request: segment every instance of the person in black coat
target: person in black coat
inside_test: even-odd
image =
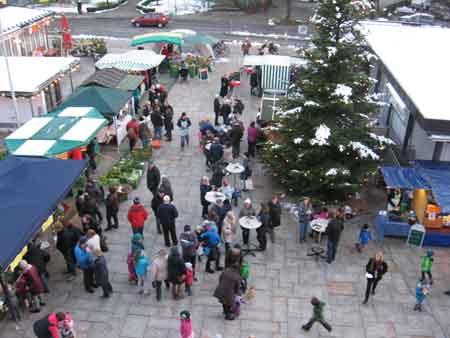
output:
[[[331,220],[330,220],[325,232],[328,238],[327,241],[327,262],[330,264],[335,259],[337,248],[341,233],[343,231],[344,227],[343,219],[341,213],[337,211],[335,217],[331,211],[329,215]]]
[[[201,180],[200,187],[200,200],[202,207],[202,218],[206,220],[208,213],[208,208],[210,204],[205,198],[207,193],[212,190],[212,188],[210,184],[209,179],[207,176],[203,176]]]
[[[28,249],[27,254],[23,257],[28,263],[36,267],[43,284],[45,292],[49,292],[48,282],[49,274],[47,270],[47,264],[50,260],[50,256],[48,252],[41,249],[40,245],[35,241],[29,243],[27,249]]]
[[[86,194],[85,194],[84,199],[84,207],[85,215],[89,215],[98,222],[101,223],[103,219],[103,216],[99,209],[97,202],[97,201],[92,195]]]
[[[213,170],[212,176],[210,181],[212,186],[216,189],[218,189],[221,187],[222,187],[223,178],[225,175],[224,169],[222,167],[219,163],[217,163],[213,166],[212,170]]]
[[[147,187],[152,193],[154,197],[157,193],[161,178],[160,172],[159,170],[153,162],[154,161],[150,160],[148,161],[147,178]]]
[[[158,210],[161,205],[163,202],[163,198],[165,194],[162,192],[158,191],[153,197],[152,201],[151,202],[151,207],[155,216],[155,218],[157,229],[158,234],[162,234],[161,228],[161,224],[160,220],[158,216]]]
[[[218,137],[215,137],[213,143],[211,144],[210,151],[210,159],[212,167],[213,165],[221,160],[223,155],[223,146],[220,144],[219,139]]]
[[[225,75],[221,77],[221,82],[220,95],[222,98],[226,96],[228,93],[229,85],[230,81],[228,77]]]
[[[181,256],[177,246],[175,246],[170,249],[170,253],[168,257],[168,280],[172,285],[172,293],[174,299],[179,299],[181,295],[181,286],[184,282],[186,271],[185,263]]]
[[[154,138],[158,140],[160,140],[162,137],[162,129],[164,124],[163,117],[159,109],[157,109],[152,112],[150,116],[151,121],[154,128]]]
[[[261,226],[260,227],[256,229],[257,235],[257,239],[259,244],[259,248],[261,251],[265,251],[267,246],[267,239],[266,234],[268,230],[267,230],[270,226],[270,215],[268,206],[264,203],[261,204],[261,209],[258,215],[259,221],[261,222]]]
[[[215,116],[215,123],[214,121],[215,126],[217,126],[219,125],[219,121],[218,120],[220,115],[221,107],[220,96],[218,95],[217,94],[213,102],[213,108]]]
[[[175,206],[171,202],[170,196],[166,195],[163,198],[163,204],[161,204],[158,210],[158,217],[162,226],[165,244],[169,248],[171,246],[169,237],[169,233],[172,240],[173,245],[177,245],[178,243],[175,224],[175,221],[178,216],[178,212]]]
[[[274,195],[271,200],[271,201],[268,202],[270,221],[270,225],[268,228],[268,232],[270,236],[271,242],[274,243],[275,239],[275,228],[280,226],[281,224],[281,211],[282,213],[281,207],[278,196]]]
[[[238,123],[234,123],[230,132],[230,136],[232,145],[233,153],[233,158],[235,158],[239,157],[240,153],[240,146],[241,140],[243,136],[243,130],[242,126]]]
[[[366,266],[366,274],[367,284],[366,288],[365,297],[363,304],[367,304],[370,294],[374,295],[377,285],[384,275],[388,270],[388,265],[384,260],[384,256],[382,252],[378,252],[374,257],[370,258]]]
[[[81,235],[81,230],[80,234],[77,238],[74,231],[69,230],[67,226],[63,226],[62,224],[58,224],[54,227],[57,233],[57,239],[56,246],[63,256],[66,263],[67,270],[66,273],[69,274],[72,280],[76,275],[76,268],[75,263],[74,250],[75,246],[79,239]],[[75,229],[79,230],[78,228]]]
[[[108,298],[113,291],[112,286],[109,280],[109,274],[107,266],[106,260],[101,250],[96,249],[93,253],[94,255],[94,273],[96,284],[102,288],[103,292],[102,298]]]
[[[166,135],[167,141],[172,141],[172,130],[174,129],[173,118],[174,114],[173,107],[166,101],[162,107],[163,111],[164,123],[164,127],[166,131]]]
[[[231,114],[231,107],[229,103],[230,102],[225,102],[221,105],[220,110],[220,115],[222,115],[223,119],[225,125],[229,125],[230,123],[229,115]]]

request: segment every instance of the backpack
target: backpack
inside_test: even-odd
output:
[[[240,274],[243,279],[247,280],[249,278],[250,272],[250,263],[248,262],[244,262],[241,267],[241,269]]]

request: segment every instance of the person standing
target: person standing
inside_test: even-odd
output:
[[[240,153],[240,146],[241,140],[243,136],[243,130],[240,124],[238,123],[233,123],[232,128],[230,132],[230,136],[232,145],[233,154],[233,158],[235,158],[239,157]]]
[[[253,70],[250,75],[250,89],[251,87],[250,94],[251,96],[256,95],[258,94],[254,91],[258,89],[258,76],[256,71],[254,70]]]
[[[214,124],[215,126],[219,126],[219,118],[221,110],[221,106],[220,95],[217,95],[217,93],[213,102],[213,109],[215,116],[215,120]]]
[[[26,288],[31,295],[31,299],[30,312],[35,313],[40,312],[40,306],[44,306],[45,304],[42,298],[42,294],[44,293],[45,289],[44,284],[41,279],[38,271],[36,267],[30,264],[25,260],[20,260],[19,266],[21,273],[21,278],[23,278]]]
[[[222,231],[222,239],[225,245],[225,250],[226,256],[230,249],[235,237],[236,233],[236,218],[232,210],[228,211],[225,218],[223,222]]]
[[[88,157],[88,161],[89,167],[93,172],[95,172],[97,168],[96,159],[95,161],[96,155],[96,138],[94,137],[88,144],[86,148],[86,152]]]
[[[257,240],[259,244],[259,248],[261,251],[265,251],[267,246],[267,238],[266,236],[267,230],[270,226],[270,215],[268,206],[264,203],[261,204],[261,209],[258,215],[259,221],[261,222],[261,226],[260,227],[256,229],[257,235]]]
[[[26,261],[37,269],[38,273],[44,287],[44,292],[47,293],[49,292],[49,288],[48,283],[49,274],[47,270],[47,265],[50,260],[50,256],[48,252],[42,249],[41,250],[41,245],[37,240],[33,240],[33,241],[27,245],[28,250],[24,258]]]
[[[229,267],[220,275],[219,279],[219,283],[217,287],[214,292],[213,296],[222,304],[223,308],[223,312],[226,320],[234,320],[236,316],[233,310],[235,302],[236,297],[240,295],[240,290],[242,281],[239,269],[237,264],[234,264]]]
[[[259,132],[254,121],[253,120],[247,130],[248,151],[248,157],[250,158],[251,157],[255,158],[256,154],[256,144],[258,137]]]
[[[338,211],[334,216],[331,211],[329,214],[330,220],[326,229],[325,233],[327,236],[327,261],[330,265],[335,259],[338,243],[342,232],[344,227],[342,219]]]
[[[206,200],[206,194],[212,190],[212,188],[210,184],[209,179],[206,175],[201,178],[200,189],[200,200],[202,207],[202,219],[206,219],[208,212],[208,208],[210,204],[211,203]]]
[[[175,221],[178,216],[178,212],[175,206],[171,203],[170,196],[166,195],[163,198],[163,204],[159,207],[158,212],[158,216],[161,223],[164,237],[165,245],[169,248],[171,245],[169,235],[169,233],[172,240],[173,246],[178,244],[176,232]]]
[[[299,241],[300,243],[306,241],[306,236],[308,231],[309,225],[309,223],[311,219],[312,212],[313,212],[311,203],[309,197],[305,197],[303,201],[300,204],[298,209],[299,225]]]
[[[97,199],[91,194],[85,194],[84,200],[85,200],[84,206],[85,214],[84,216],[89,215],[95,222],[100,223],[103,221],[103,216],[100,211],[98,205]]]
[[[173,192],[170,181],[169,180],[167,176],[163,175],[161,177],[161,183],[159,187],[159,191],[162,192],[166,197],[166,195],[170,197],[172,203],[174,199],[173,194]]]
[[[218,247],[221,241],[220,235],[218,233],[217,228],[214,222],[207,222],[210,223],[206,227],[206,231],[200,235],[200,240],[204,243],[203,247],[204,247],[203,251],[207,257],[207,260],[205,268],[205,272],[210,273],[214,273],[214,270],[211,269],[211,262],[215,261],[216,265],[216,271],[220,271],[224,269],[220,265],[220,252]]]
[[[366,266],[366,275],[367,283],[365,295],[365,298],[363,302],[364,306],[368,302],[370,294],[375,295],[375,290],[378,284],[381,280],[384,275],[388,270],[388,265],[384,260],[384,256],[381,251],[376,253],[375,257],[370,258]]]
[[[169,256],[167,261],[168,273],[168,280],[172,286],[172,294],[174,299],[177,300],[181,298],[181,286],[185,280],[186,269],[185,264],[181,256],[177,246],[171,247]]]
[[[149,160],[148,163],[147,174],[146,181],[147,187],[152,193],[154,197],[157,192],[158,192],[158,188],[160,184],[161,177],[160,172],[158,168],[154,163],[153,160]]]
[[[89,229],[86,234],[87,239],[87,244],[90,251],[94,253],[95,250],[100,250],[101,252],[100,237],[93,229]]]
[[[148,121],[143,117],[141,117],[140,120],[138,131],[138,135],[140,140],[141,140],[143,148],[147,148],[149,143],[149,139],[151,138],[151,134],[150,130],[148,126]]]
[[[33,323],[33,332],[37,338],[60,338],[59,326],[66,318],[67,314],[60,312],[55,313],[53,312],[38,320]]]
[[[136,118],[132,118],[127,124],[126,126],[127,134],[129,141],[129,148],[130,152],[132,152],[137,142],[139,131],[139,124]]]
[[[180,119],[178,120],[177,125],[180,129],[181,145],[181,149],[183,150],[186,143],[186,146],[189,146],[189,129],[191,125],[191,121],[190,120],[185,112],[184,111],[181,115]]]
[[[256,213],[249,198],[247,198],[244,202],[243,206],[240,211],[239,214],[239,219],[243,217],[252,217],[256,215]],[[249,244],[249,238],[250,230],[245,228],[241,226],[243,242],[244,246]]]
[[[78,241],[78,239],[73,242],[76,244],[73,244],[71,236],[68,229],[58,222],[55,226],[55,230],[57,234],[56,248],[60,251],[64,258],[66,265],[67,269],[65,273],[70,274],[69,279],[74,279],[76,276],[76,272],[74,256],[74,250],[73,252],[75,246]]]
[[[132,228],[133,234],[139,233],[143,235],[145,221],[146,221],[148,217],[148,213],[144,206],[140,203],[140,201],[139,197],[135,197],[133,201],[133,205],[130,208],[128,212],[128,219],[130,223]]]
[[[157,232],[158,234],[162,234],[161,225],[160,220],[158,216],[158,210],[161,205],[163,202],[164,193],[163,192],[159,192],[154,195],[152,200],[151,203],[151,207],[153,211],[157,228]]]
[[[220,115],[221,115],[223,119],[223,123],[226,125],[229,125],[230,123],[230,119],[231,109],[230,100],[226,99],[223,102],[223,103],[220,108]]]
[[[428,277],[429,283],[431,286],[433,283],[432,275],[431,270],[433,264],[434,258],[433,259],[434,254],[433,250],[429,249],[428,249],[425,256],[422,258],[421,265],[421,277],[420,281],[423,282],[425,281],[425,275],[429,276]]]
[[[118,221],[119,201],[119,197],[115,187],[110,185],[109,189],[109,193],[107,197],[105,202],[106,208],[106,212],[107,226],[105,230],[106,231],[108,231],[114,228],[118,229],[119,226]]]
[[[325,303],[320,301],[317,297],[313,297],[311,300],[311,304],[313,307],[313,314],[310,320],[304,325],[302,327],[303,330],[308,331],[310,330],[312,326],[316,321],[320,323],[323,327],[327,329],[328,333],[332,331],[332,329],[331,325],[327,323],[324,319],[323,313],[325,305]]]
[[[170,286],[168,280],[168,260],[167,251],[164,249],[160,249],[157,256],[154,260],[151,268],[152,276],[152,280],[154,284],[156,291],[156,297],[157,301],[161,301],[162,292],[161,288],[164,281],[167,288]]]
[[[162,137],[163,119],[163,118],[160,111],[159,106],[154,107],[157,108],[152,111],[150,117],[154,130],[154,138],[161,141]]]
[[[146,288],[147,280],[147,275],[150,264],[149,260],[145,254],[146,253],[142,250],[141,250],[139,255],[136,260],[136,262],[134,266],[135,272],[138,280],[137,283],[139,289],[138,294],[142,294],[145,295],[149,292],[144,288]]]
[[[281,224],[281,213],[282,211],[278,196],[277,195],[273,195],[271,201],[268,202],[270,221],[270,225],[268,229],[268,230],[272,244],[273,243],[275,242],[275,228],[279,227]]]
[[[241,47],[242,53],[243,51],[243,56],[249,55],[249,52],[252,45],[251,44],[248,38],[246,38],[246,40],[242,43]]]
[[[196,253],[198,245],[198,239],[196,234],[192,230],[190,225],[184,225],[184,232],[180,234],[179,238],[182,250],[182,256],[185,263],[190,263],[192,266],[193,273],[195,277],[196,257]]]
[[[98,286],[102,287],[103,293],[102,298],[109,298],[111,293],[113,292],[112,286],[109,280],[109,274],[106,260],[101,250],[97,249],[93,251],[94,257],[94,272],[95,280]]]
[[[230,81],[227,75],[226,74],[221,77],[221,82],[220,95],[223,99],[228,93],[229,85]]]
[[[172,142],[172,130],[174,129],[173,120],[174,113],[173,108],[170,104],[166,101],[163,106],[164,126],[164,127],[166,131],[166,140],[170,142],[171,140]]]
[[[74,250],[77,264],[83,272],[83,280],[84,286],[86,291],[90,293],[94,293],[93,287],[95,286],[94,279],[94,274],[93,263],[94,261],[92,253],[88,250],[87,237],[82,236]]]
[[[215,137],[212,144],[211,143],[210,152],[210,160],[211,166],[213,166],[217,163],[221,161],[223,156],[223,146],[220,144],[219,139],[218,137]]]

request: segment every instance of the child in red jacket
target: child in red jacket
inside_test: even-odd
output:
[[[186,271],[185,286],[186,292],[188,296],[192,296],[192,292],[191,288],[193,283],[194,278],[194,274],[193,267],[191,263],[187,262],[186,264],[185,262]]]
[[[130,208],[128,212],[128,219],[130,223],[132,228],[133,234],[138,233],[142,234],[143,236],[143,231],[145,222],[148,217],[148,213],[144,206],[140,203],[140,201],[139,197],[135,197],[133,201],[133,205]]]

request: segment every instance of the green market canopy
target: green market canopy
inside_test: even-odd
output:
[[[183,34],[175,32],[162,32],[158,33],[150,33],[139,35],[133,37],[131,42],[131,46],[137,46],[148,43],[168,43],[177,45],[181,46],[183,43]]]
[[[50,113],[41,117],[37,117],[30,120],[5,139],[5,143],[9,153],[19,156],[53,156],[64,153],[88,143],[96,136],[99,131],[108,122],[96,109],[89,107],[68,107],[68,108]]]

